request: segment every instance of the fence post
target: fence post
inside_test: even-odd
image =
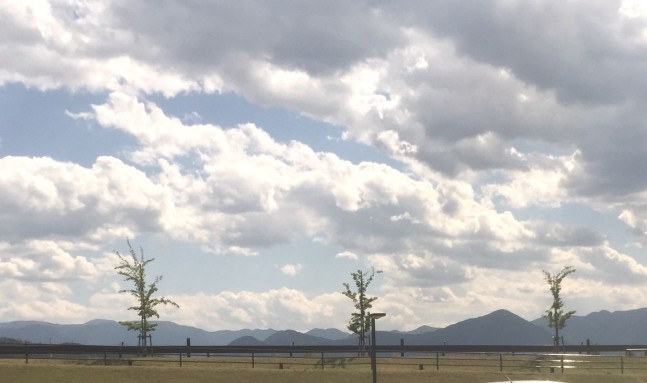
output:
[[[404,357],[405,353],[404,352],[404,340],[402,337],[400,340],[400,344],[402,349],[400,355],[402,357]]]
[[[561,372],[563,375],[564,371],[564,357],[565,356],[561,355],[561,361],[560,359],[561,367]]]
[[[179,362],[181,368],[183,365],[182,354],[180,351],[179,356]]]
[[[439,354],[440,353],[436,352],[436,369],[439,370]]]
[[[107,352],[104,352],[104,366],[107,366]]]
[[[252,359],[252,368],[255,368],[255,354],[253,351],[251,355]]]
[[[620,358],[621,370],[621,374],[624,374],[624,358],[622,355]]]
[[[503,355],[501,354],[499,354],[499,362],[500,372],[503,372]]]
[[[29,354],[27,353],[25,353],[25,364],[28,364]]]
[[[321,361],[322,371],[324,368],[324,352],[321,352]]]
[[[190,350],[191,344],[191,339],[189,336],[186,340],[187,354],[187,358],[190,358],[191,356],[191,348]]]

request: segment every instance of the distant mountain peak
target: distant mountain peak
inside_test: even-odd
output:
[[[423,325],[411,331],[405,332],[408,334],[422,334],[435,331],[439,328],[437,328],[425,325]]]
[[[521,318],[517,315],[506,309],[499,309],[483,316],[505,316]]]
[[[229,343],[228,346],[258,346],[265,345],[265,343],[251,336],[245,336],[238,338]]]
[[[94,319],[85,323],[85,325],[99,325],[111,323],[119,323],[117,322],[112,320],[100,319]]]
[[[333,328],[329,328],[325,329],[315,328],[305,333],[308,335],[328,339],[335,340],[339,340],[348,338],[352,334]]]
[[[270,336],[264,342],[269,345],[299,345],[317,345],[330,344],[331,340],[309,335],[299,332],[292,330],[285,330],[281,331],[278,331]]]

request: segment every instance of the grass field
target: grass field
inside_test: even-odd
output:
[[[271,368],[267,366],[254,369],[247,367],[208,365],[201,363],[187,364],[182,367],[171,364],[155,363],[127,366],[113,366],[91,365],[84,363],[67,363],[40,361],[28,364],[17,360],[1,360],[0,365],[1,382],[24,383],[35,383],[39,382],[58,383],[94,382],[99,383],[142,383],[146,382],[165,383],[261,383],[346,383],[371,382],[371,373],[368,367],[328,369],[317,369],[310,366],[292,366],[285,369]],[[463,371],[459,368],[445,371],[408,369],[381,366],[378,370],[378,383],[427,383],[432,382],[455,383],[482,383],[510,379],[548,379],[565,382],[576,383],[647,383],[647,373],[618,374],[605,371],[589,371],[581,373],[570,371],[564,373],[505,373],[485,371]]]

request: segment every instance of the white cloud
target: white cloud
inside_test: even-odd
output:
[[[290,276],[294,276],[300,273],[303,268],[303,264],[287,264],[281,267],[281,272],[286,275]]]
[[[85,236],[99,241],[105,233],[132,233],[133,228],[138,230],[159,227],[158,219],[168,200],[163,190],[153,184],[144,173],[114,158],[108,157],[99,157],[91,169],[74,164],[58,162],[50,158],[2,157],[0,161],[3,170],[0,174],[0,189],[5,197],[0,202],[4,214],[0,215],[0,221],[5,229],[0,238],[20,239]]]
[[[60,323],[77,323],[78,319],[88,318],[89,311],[87,307],[71,300],[70,287],[56,283],[47,282],[40,284],[11,280],[6,280],[0,283],[1,290],[0,297],[5,303],[0,310],[0,315],[8,321],[29,318],[41,318]]]
[[[336,293],[308,296],[297,290],[284,288],[262,292],[253,292],[247,291],[235,292],[225,291],[215,294],[198,293],[194,295],[168,296],[182,306],[181,310],[169,310],[163,312],[164,317],[178,322],[201,327],[207,329],[239,329],[253,326],[258,328],[293,329],[305,331],[317,327],[324,328],[335,327],[344,328],[346,304],[347,299],[341,293]],[[201,311],[201,315],[194,314]]]
[[[477,201],[474,188],[465,182],[440,179],[436,187],[386,166],[368,163],[354,165],[330,154],[318,153],[299,143],[279,144],[257,127],[248,124],[227,130],[211,125],[199,125],[195,138],[183,134],[187,127],[181,121],[167,117],[154,103],[145,105],[132,96],[112,94],[110,104],[95,107],[101,124],[115,124],[139,137],[150,159],[162,156],[159,172],[152,177],[171,196],[170,208],[161,218],[167,234],[179,239],[195,241],[216,252],[249,253],[260,246],[290,241],[297,236],[325,235],[329,242],[342,244],[349,249],[336,256],[357,259],[357,253],[382,253],[380,257],[371,257],[375,263],[401,285],[423,287],[455,285],[465,290],[478,277],[473,265],[483,268],[514,268],[534,261],[548,260],[548,252],[543,246],[551,244],[576,246],[597,244],[596,233],[531,222],[520,222],[509,212],[498,213],[488,200]],[[530,190],[554,194],[558,189],[559,177],[551,187],[543,187],[540,180],[546,177],[537,175],[535,183],[543,188],[520,184],[512,192],[509,186],[490,186],[491,196],[506,195],[513,206],[524,206],[529,202],[516,202],[517,191]],[[170,161],[179,156],[190,156],[194,152],[202,163],[200,172],[189,172]],[[303,265],[288,264],[280,268],[284,274],[296,275]],[[570,157],[546,163],[565,170]],[[501,257],[506,257],[506,265],[492,266]],[[420,255],[419,246],[427,247],[428,251]],[[451,295],[457,300],[474,298]],[[119,120],[115,122],[106,116],[118,116]],[[547,202],[560,197],[544,197]],[[519,172],[519,177],[526,177],[527,173]],[[128,103],[115,102],[116,97]],[[538,201],[530,195],[528,201]]]
[[[76,113],[71,112],[67,110],[65,110],[65,114],[71,118],[77,120],[90,120],[94,119],[94,115],[91,113],[86,112]]]
[[[565,183],[577,161],[577,152],[572,156],[567,156],[549,159],[538,163],[531,168],[523,171],[516,171],[508,173],[508,182],[501,184],[490,184],[484,187],[484,191],[492,198],[499,196],[504,197],[507,205],[516,208],[521,208],[536,205],[556,207],[568,200],[569,194]]]
[[[244,310],[240,308],[239,308],[232,310],[231,316],[236,319],[243,323],[251,323],[252,319],[250,315]]]
[[[382,304],[394,326],[427,322],[450,303],[455,310],[438,319],[442,322],[504,306],[530,318],[541,313],[545,287],[532,270],[563,263],[577,265],[579,289],[572,289],[579,307],[594,307],[586,298],[615,307],[647,304],[645,295],[636,291],[646,273],[640,260],[612,246],[599,226],[576,227],[544,217],[570,203],[614,215],[631,231],[636,245],[647,245],[647,180],[641,176],[645,166],[645,11],[635,2],[481,2],[474,4],[443,2],[368,5],[362,2],[268,4],[264,1],[217,4],[139,2],[43,1],[0,3],[0,85],[17,83],[43,90],[60,88],[107,98],[79,113],[60,113],[135,137],[136,148],[119,147],[122,158],[101,155],[89,167],[48,157],[5,156],[0,159],[0,247],[0,272],[21,297],[36,296],[32,302],[10,303],[2,313],[11,319],[40,314],[61,320],[113,313],[110,305],[124,302],[113,290],[96,292],[87,308],[72,297],[70,283],[110,282],[111,262],[98,245],[144,233],[193,244],[204,252],[253,256],[261,263],[267,249],[313,240],[335,248],[335,257],[358,261],[362,255],[385,273]],[[186,301],[186,311],[164,313],[185,323],[271,326],[344,325],[347,310],[338,294],[318,295],[272,286],[257,290],[178,296]],[[343,127],[342,138],[370,145],[401,163],[402,169],[371,162],[352,163],[337,153],[316,152],[304,142],[271,136],[272,129],[244,114],[230,128],[192,110],[171,111],[183,94],[200,95],[230,92],[258,106],[275,107]],[[310,268],[306,262],[286,264],[276,270],[288,275],[305,274]],[[203,299],[214,307],[203,319],[196,317]],[[1,150],[11,152],[13,143],[3,134]],[[601,281],[614,286],[598,294],[599,289]],[[150,101],[161,95],[165,103]]]
[[[349,214],[362,221],[364,228],[374,241],[380,241],[379,232],[389,226],[396,228],[395,234],[412,224],[418,225],[417,230],[423,233],[431,228],[455,235],[466,234],[464,220],[456,215],[461,211],[461,204],[467,204],[463,212],[473,216],[475,207],[471,187],[459,182],[442,183],[437,190],[387,166],[370,163],[352,164],[328,153],[316,153],[301,143],[279,144],[263,131],[252,125],[242,125],[234,129],[224,130],[218,126],[204,125],[185,127],[180,120],[167,117],[155,104],[145,106],[134,98],[123,94],[112,94],[110,104],[95,106],[98,121],[104,125],[120,127],[134,134],[141,142],[147,153],[138,151],[135,157],[147,163],[160,156],[168,158],[159,162],[162,172],[154,178],[167,190],[173,201],[168,220],[162,217],[166,230],[179,238],[193,238],[205,243],[216,244],[215,250],[253,247],[270,240],[274,243],[289,241],[288,226],[292,235],[312,235],[318,232],[329,232],[328,227],[344,227],[343,216]],[[179,156],[197,156],[201,169],[199,173],[188,173],[168,162]],[[480,227],[506,216],[488,212],[484,205]],[[383,215],[385,211],[392,211],[387,217],[390,224],[369,215],[373,213]],[[353,230],[344,230],[329,239],[337,242],[336,235],[344,237]],[[278,219],[286,214],[290,215],[291,220]],[[399,216],[409,218],[405,220],[390,219]],[[359,242],[354,240],[352,246],[360,246]],[[384,246],[376,242],[370,247]],[[247,233],[253,233],[253,237],[247,238]],[[187,128],[193,132],[187,136]]]
[[[57,241],[31,240],[19,245],[10,246],[0,257],[0,275],[6,278],[29,281],[43,281],[45,286],[57,286],[53,283],[82,280],[91,283],[106,274],[112,272],[115,263],[112,257],[91,258],[83,255],[73,255],[73,253],[85,253],[92,249],[81,244],[74,244]],[[65,291],[64,287],[59,291]]]
[[[351,260],[358,260],[358,255],[352,252],[348,251],[344,251],[339,253],[334,257],[339,258],[347,258]]]

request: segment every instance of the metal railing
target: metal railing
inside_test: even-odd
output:
[[[51,345],[35,344],[19,345],[0,345],[0,358],[24,359],[25,363],[44,362],[48,360],[71,361],[104,365],[138,365],[156,363],[173,363],[180,366],[202,364],[202,365],[258,368],[289,368],[293,367],[330,368],[368,368],[370,361],[368,353],[361,354],[357,346],[243,346],[239,347],[221,346],[157,346],[147,352],[147,357],[141,354],[142,349],[134,346]],[[407,368],[444,370],[448,369],[479,370],[506,372],[519,372],[524,371],[565,373],[570,370],[585,371],[603,371],[613,373],[647,373],[647,357],[644,352],[647,348],[643,345],[609,345],[565,346],[565,353],[551,353],[552,346],[520,346],[480,345],[471,346],[453,345],[377,345],[378,368]]]

